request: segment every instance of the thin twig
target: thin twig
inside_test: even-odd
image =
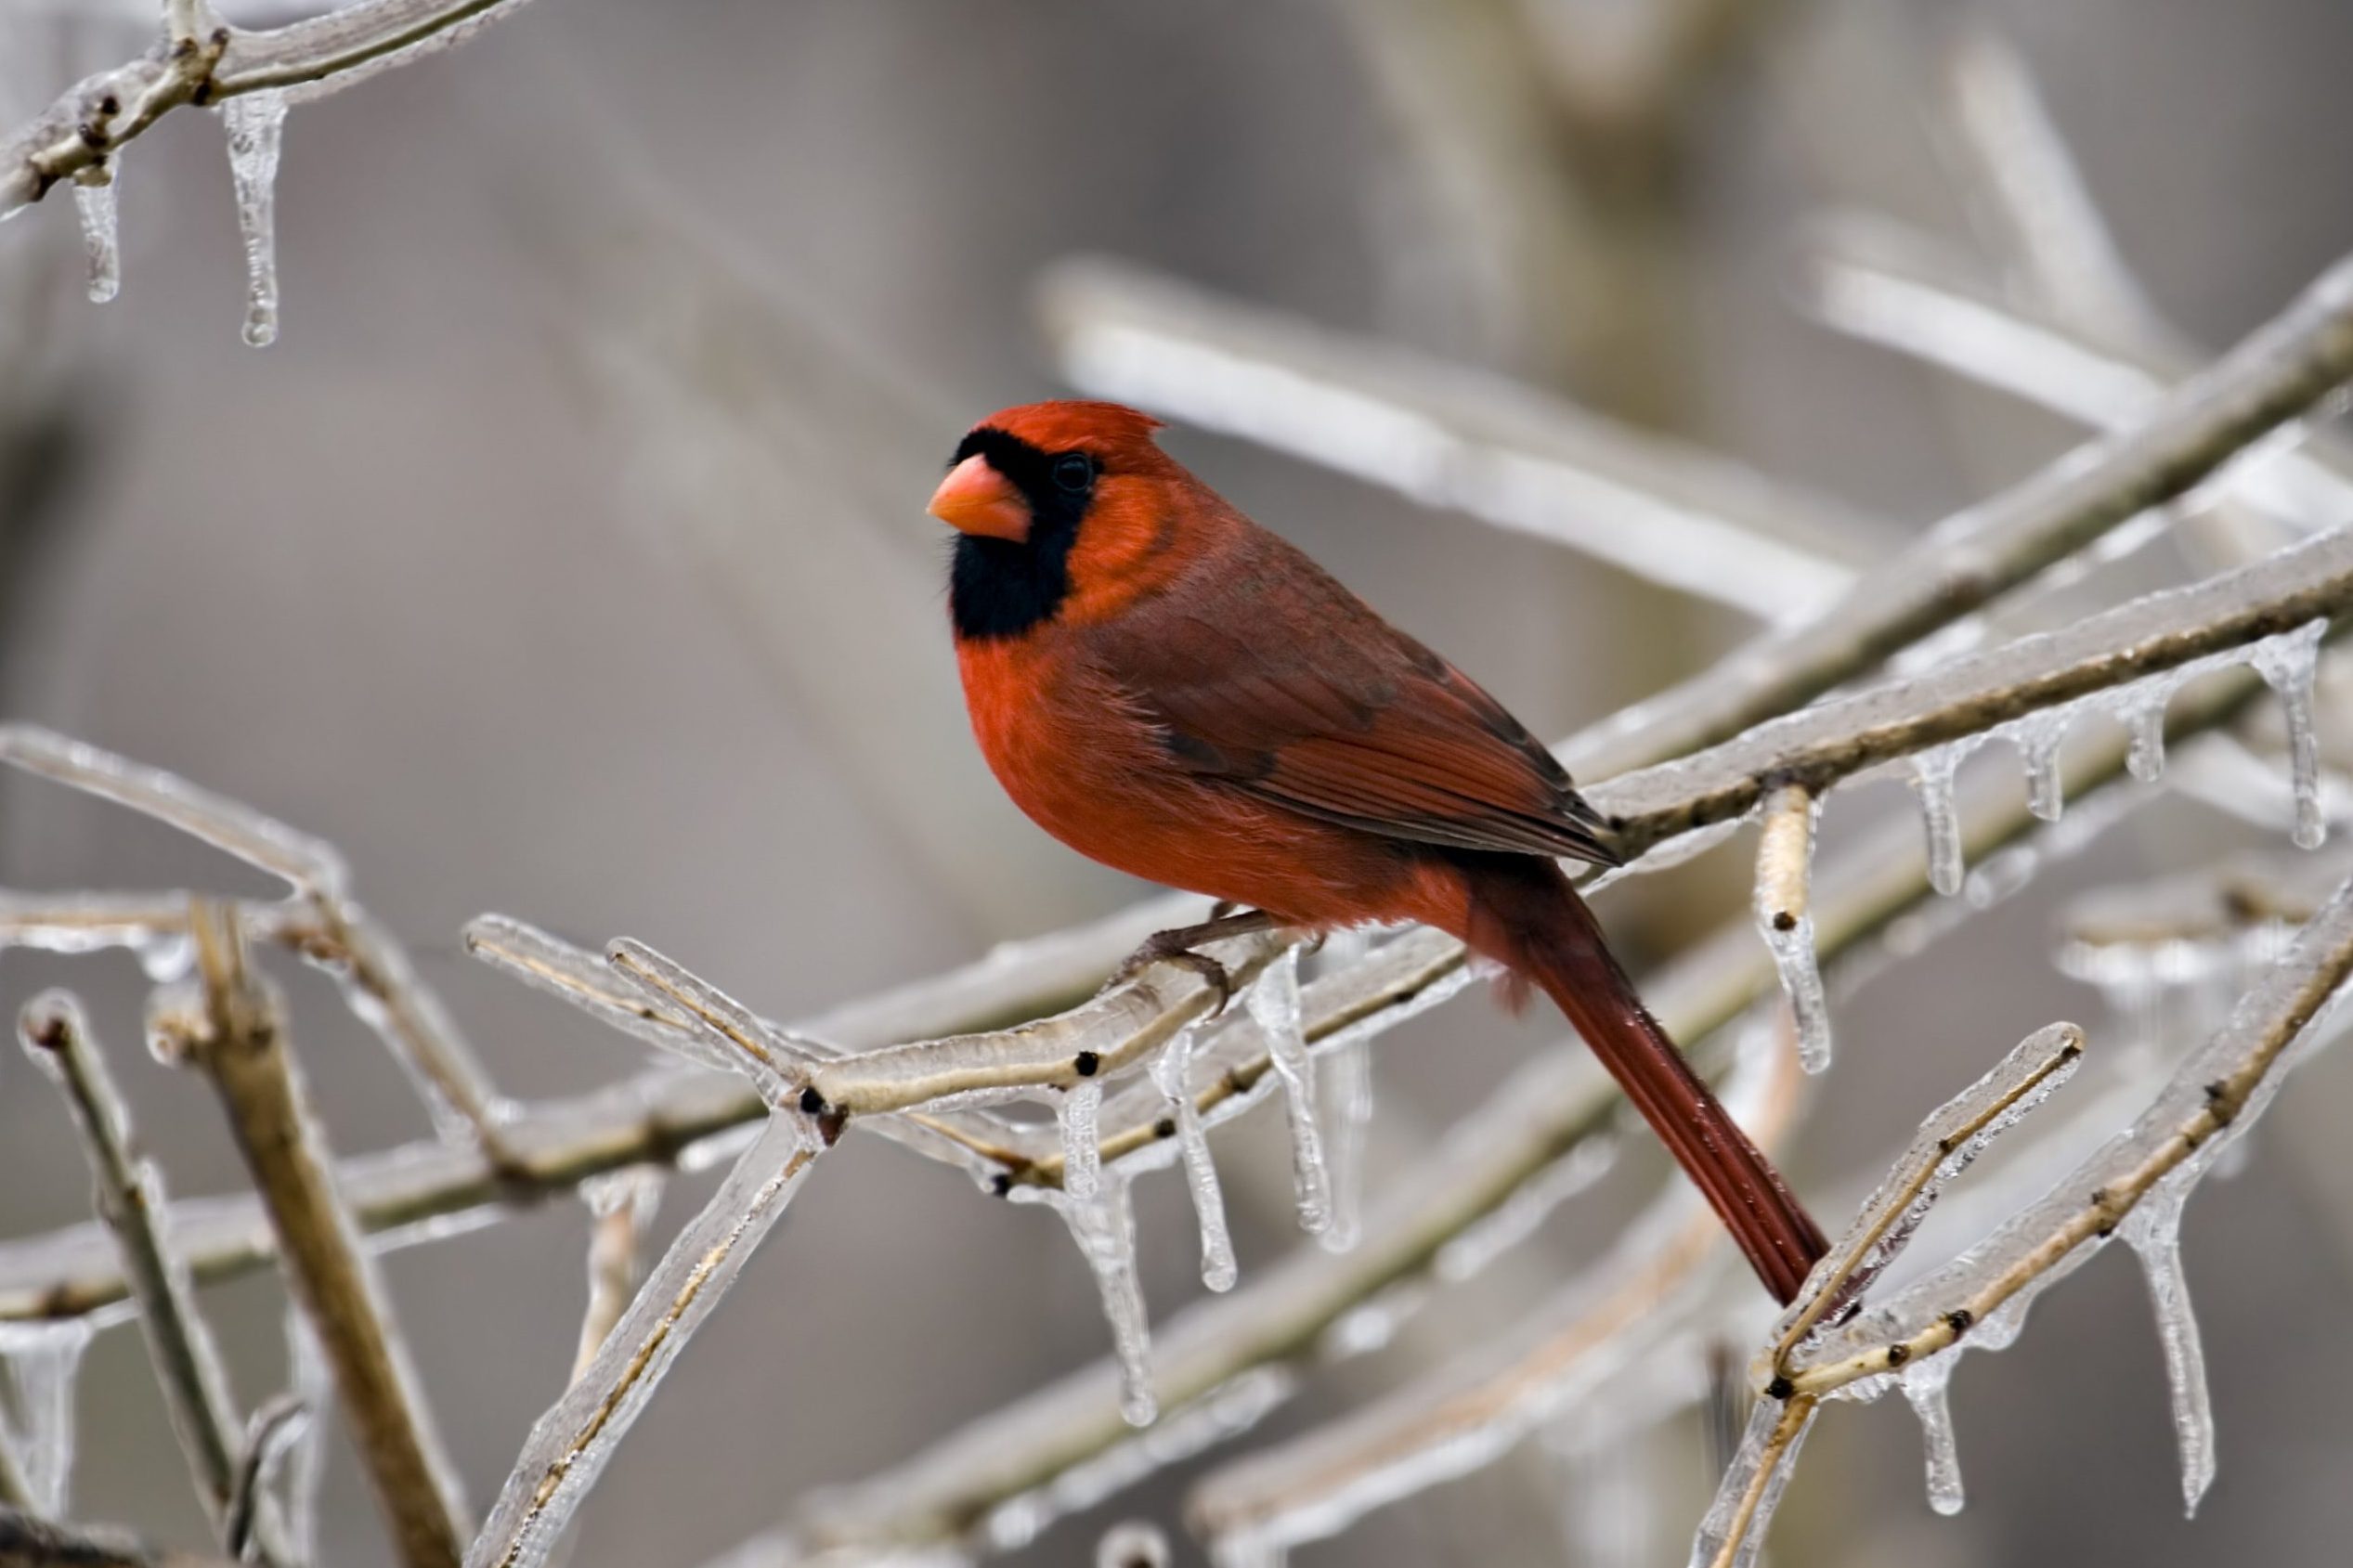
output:
[[[443,42],[452,42],[495,16],[518,8],[524,0],[361,0],[330,14],[261,32],[220,25],[201,36],[166,37],[142,57],[74,84],[44,114],[0,142],[0,218],[43,198],[57,182],[103,163],[168,111],[188,105],[207,105],[262,89],[327,90]]]
[[[125,1108],[73,997],[53,991],[32,999],[20,1017],[18,1033],[28,1053],[57,1082],[72,1112],[97,1183],[97,1207],[114,1236],[176,1436],[189,1465],[204,1507],[216,1530],[225,1530],[235,1486],[240,1420],[209,1327],[202,1315],[184,1263],[176,1256],[164,1231],[166,1194],[155,1168],[133,1153],[131,1126]],[[266,1526],[263,1554],[270,1562],[287,1562],[281,1540]]]
[[[156,1020],[158,1037],[194,1063],[214,1084],[272,1224],[292,1291],[303,1303],[333,1367],[362,1458],[407,1568],[455,1568],[463,1535],[445,1451],[431,1426],[355,1223],[335,1191],[331,1160],[293,1068],[275,997],[247,967],[241,931],[226,911],[199,900],[189,916],[203,986],[194,1017],[168,1011]]]
[[[65,1526],[40,1521],[11,1507],[0,1506],[0,1568],[234,1568],[228,1562],[150,1546],[125,1532]]]
[[[306,1427],[317,1416],[302,1400],[288,1393],[271,1399],[256,1409],[243,1435],[222,1527],[224,1547],[233,1558],[243,1561],[257,1525],[266,1530],[270,1513],[267,1487],[290,1450],[305,1438]]]
[[[638,1283],[640,1239],[658,1203],[664,1173],[656,1167],[634,1167],[583,1186],[593,1220],[588,1254],[588,1292],[574,1365],[573,1380],[581,1377],[626,1309]]]

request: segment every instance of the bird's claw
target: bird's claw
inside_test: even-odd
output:
[[[1185,932],[1165,930],[1150,938],[1115,970],[1105,990],[1128,982],[1155,965],[1165,964],[1186,968],[1201,976],[1216,993],[1216,1004],[1209,1016],[1220,1014],[1231,1000],[1233,990],[1231,975],[1222,963],[1185,944]]]

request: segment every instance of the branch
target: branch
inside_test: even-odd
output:
[[[216,1530],[226,1530],[237,1478],[240,1421],[213,1337],[197,1306],[189,1276],[164,1233],[166,1196],[154,1166],[134,1156],[129,1116],[73,997],[51,991],[28,1003],[19,1024],[20,1040],[37,1065],[56,1082],[71,1108],[96,1180],[98,1210],[115,1238],[175,1431],[192,1471],[206,1512]],[[283,1562],[288,1555],[273,1525],[264,1526],[265,1559]]]
[[[1773,620],[1818,605],[1845,587],[1889,526],[1857,517],[1829,499],[1798,493],[1723,459],[1603,418],[1556,396],[1501,378],[1228,300],[1120,263],[1063,263],[1042,285],[1040,313],[1066,376],[1085,391],[1129,401],[1398,490],[1426,505],[1457,509],[1483,521],[1573,548],[1648,579]]]
[[[405,1563],[410,1568],[455,1568],[462,1532],[445,1452],[428,1419],[357,1226],[336,1192],[319,1125],[295,1076],[275,998],[247,967],[241,933],[224,910],[200,901],[190,913],[203,993],[155,1018],[156,1038],[212,1079],[272,1222],[292,1289],[309,1315],[332,1364],[361,1456]]]
[[[384,69],[456,42],[493,19],[519,8],[525,0],[361,0],[330,14],[262,32],[221,25],[202,38],[163,39],[146,54],[123,66],[91,76],[68,90],[46,113],[0,142],[0,219],[42,199],[56,183],[99,166],[168,111],[188,105],[206,106],[261,90],[288,90],[291,98],[321,96]]]
[[[233,1568],[228,1562],[151,1547],[123,1531],[77,1529],[39,1521],[12,1508],[0,1505],[0,1568]]]

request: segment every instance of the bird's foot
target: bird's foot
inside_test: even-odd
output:
[[[1213,918],[1202,924],[1159,931],[1149,938],[1116,968],[1103,989],[1107,991],[1132,979],[1156,965],[1169,965],[1189,969],[1202,977],[1216,993],[1217,1003],[1210,1017],[1223,1011],[1232,999],[1232,977],[1224,964],[1198,950],[1205,943],[1275,928],[1276,919],[1261,911],[1228,912],[1232,906],[1221,901],[1213,908]]]

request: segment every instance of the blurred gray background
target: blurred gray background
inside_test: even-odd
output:
[[[1870,206],[1965,240],[1970,223],[1927,117],[1948,31],[1966,10],[2021,46],[2153,300],[2204,343],[2230,342],[2350,247],[2353,11],[2324,0],[1731,4],[1727,39],[1639,123],[1525,123],[1542,90],[1495,40],[1520,0],[1031,4],[543,0],[462,48],[292,113],[280,192],[283,337],[261,354],[238,343],[242,275],[217,126],[176,114],[126,155],[124,297],[88,305],[62,195],[0,231],[9,318],[0,335],[0,706],[240,797],[343,848],[363,900],[410,942],[508,1093],[529,1098],[593,1087],[640,1065],[632,1045],[463,960],[459,925],[495,908],[587,940],[642,936],[779,1017],[804,1015],[1139,896],[1053,845],[997,802],[955,713],[924,495],[962,428],[990,409],[1058,391],[1030,306],[1040,268],[1074,251],[1123,255],[1236,295],[1546,382],[1893,519],[1882,548],[2064,447],[2066,427],[1821,331],[1790,305],[1792,234],[1825,207]],[[2043,1304],[2017,1351],[1967,1361],[1954,1393],[1970,1504],[1955,1521],[1927,1512],[1914,1429],[1892,1402],[1824,1422],[1779,1527],[1785,1562],[2336,1564],[2353,1523],[2353,1360],[2343,1335],[2353,1214],[2340,1137],[2353,1067],[2324,1059],[2263,1133],[2250,1170],[2199,1199],[2187,1230],[2224,1445],[2220,1480],[2195,1522],[2182,1521],[2155,1335],[2130,1261],[2108,1256]],[[809,1484],[858,1478],[1105,1346],[1091,1284],[1060,1227],[871,1140],[854,1140],[793,1212],[639,1426],[587,1510],[575,1568],[697,1562],[760,1527]],[[1172,430],[1170,448],[1555,735],[1703,665],[1742,624],[1577,558],[1230,442]],[[2054,903],[2070,888],[2189,862],[2237,833],[2168,803],[1961,937],[1878,979],[1841,1017],[1842,1057],[1791,1169],[1801,1186],[1859,1173],[2027,1029],[2100,1007],[2050,965]],[[566,1371],[577,1325],[584,1215],[563,1204],[388,1263],[400,1312],[478,1508]],[[1302,1564],[1569,1562],[1558,1469],[1532,1456],[1375,1516]],[[234,868],[145,823],[14,777],[0,782],[0,885],[28,888],[253,886]],[[113,1331],[90,1353],[74,1511],[192,1542],[203,1532],[135,1334]],[[85,992],[176,1191],[226,1191],[242,1177],[206,1094],[136,1052],[142,982],[130,963],[0,954],[0,1006],[62,981]],[[1558,1028],[1467,998],[1381,1043],[1379,1147],[1408,1150]],[[1524,1258],[1382,1355],[1325,1372],[1275,1426],[1287,1432],[1403,1378],[1595,1251],[1627,1187],[1566,1214]],[[379,1148],[428,1131],[396,1069],[314,977],[288,975],[303,1059],[342,1149]],[[12,1051],[0,1057],[0,1235],[26,1235],[86,1214],[83,1162],[52,1093]],[[0,6],[9,119],[139,45],[137,29]],[[1745,896],[1739,851],[1609,907],[1634,959],[1710,927]],[[1243,1269],[1291,1244],[1278,1128],[1228,1134]],[[1198,1290],[1181,1189],[1162,1178],[1140,1192],[1148,1295],[1161,1316]],[[249,1403],[280,1378],[275,1289],[253,1280],[209,1296]],[[1663,1499],[1646,1559],[1680,1562],[1710,1475],[1687,1431],[1655,1445]],[[329,1480],[329,1563],[387,1562],[361,1481],[340,1447]],[[1649,2],[1527,5],[1599,57]],[[1053,1530],[1020,1562],[1090,1562],[1094,1519]],[[1116,1506],[1173,1523],[1180,1476]],[[708,1191],[706,1177],[670,1185],[663,1234]]]

